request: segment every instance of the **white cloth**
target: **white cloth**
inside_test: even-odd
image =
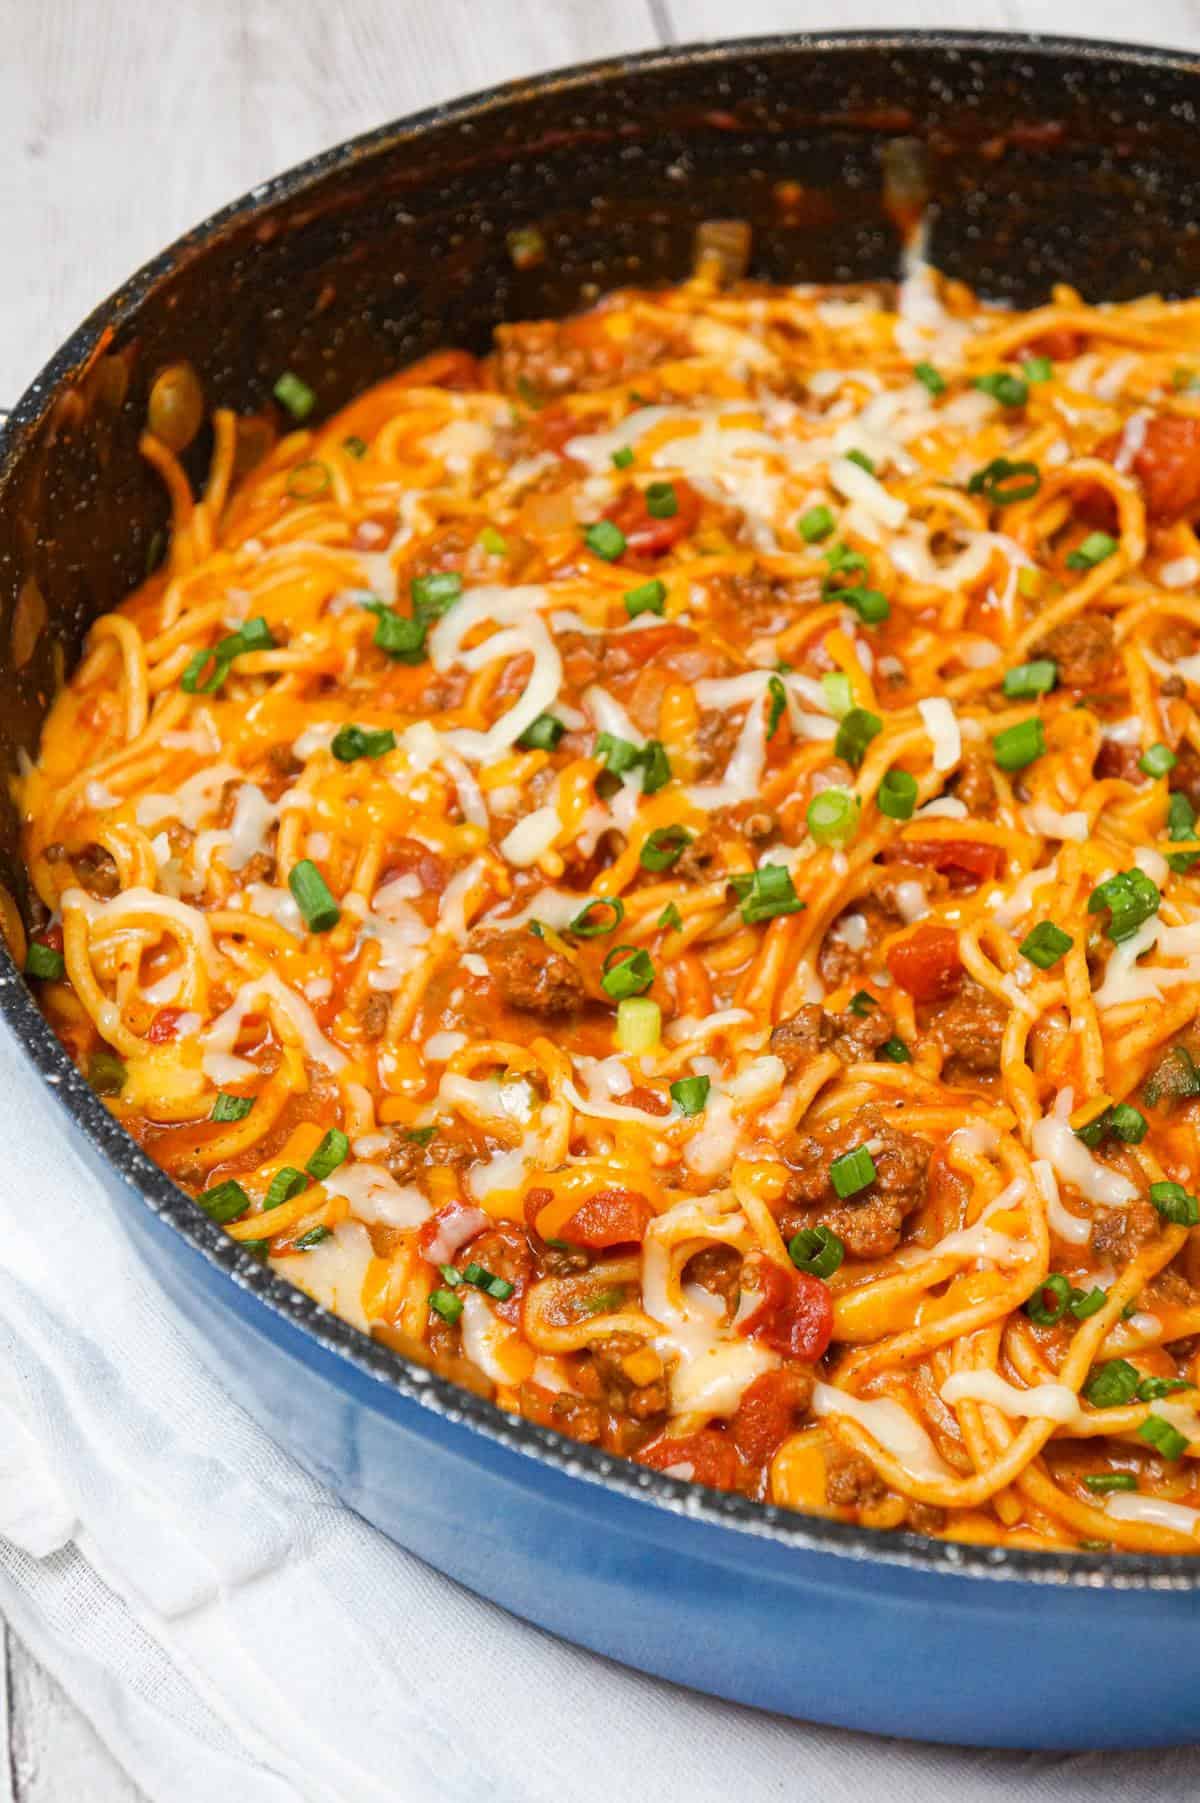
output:
[[[1095,1802],[1140,1795],[1182,1803],[1200,1789],[1200,1752],[1038,1757],[913,1746],[788,1722],[677,1690],[560,1643],[472,1596],[389,1543],[300,1471],[251,1424],[192,1352],[75,1152],[55,1110],[0,1028],[0,1122],[4,1202],[0,1242],[0,1611],[96,1725],[101,1737],[154,1803],[375,1803],[478,1803],[684,1802],[958,1803],[1010,1798],[1017,1783],[1027,1803]]]

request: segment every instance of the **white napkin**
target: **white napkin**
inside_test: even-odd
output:
[[[155,1803],[374,1803],[478,1803],[710,1803],[788,1799],[788,1803],[949,1803],[1011,1797],[1016,1782],[1029,1803],[1150,1795],[1181,1803],[1200,1789],[1200,1752],[1059,1757],[974,1753],[880,1741],[758,1714],[650,1680],[559,1642],[465,1592],[386,1540],[299,1470],[253,1426],[194,1355],[71,1144],[53,1101],[0,1032],[0,1144],[4,1149],[0,1269],[0,1611],[94,1723],[104,1741]]]

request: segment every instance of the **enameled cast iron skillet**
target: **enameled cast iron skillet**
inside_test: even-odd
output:
[[[75,661],[89,623],[140,579],[166,500],[135,448],[154,371],[190,359],[213,406],[262,407],[280,370],[299,372],[326,413],[408,360],[445,343],[484,349],[496,321],[564,311],[616,284],[675,281],[687,274],[694,225],[715,215],[753,222],[755,275],[782,281],[875,279],[896,273],[899,244],[881,202],[881,149],[898,134],[924,139],[932,156],[934,260],[992,297],[1031,306],[1063,279],[1094,299],[1200,292],[1200,65],[1185,55],[1065,41],[902,34],[789,38],[649,54],[500,89],[377,131],[265,184],[178,242],[101,306],[52,359],[0,432],[0,758],[5,776],[35,740],[61,664]],[[758,1705],[877,1731],[971,1743],[1058,1747],[1162,1743],[1196,1738],[1191,1680],[1200,1673],[1200,1560],[1005,1551],[873,1533],[695,1489],[516,1420],[363,1337],[245,1255],[119,1129],[47,1031],[11,961],[1,960],[0,1006],[15,1046],[45,1077],[48,1112],[63,1110],[141,1252],[245,1407],[293,1454],[382,1530],[471,1587],[558,1633],[657,1674]],[[506,232],[536,222],[552,253],[541,267],[517,273],[506,250]],[[23,896],[15,814],[5,788],[0,804],[0,879]],[[781,216],[771,197],[780,180],[802,184],[803,203]]]

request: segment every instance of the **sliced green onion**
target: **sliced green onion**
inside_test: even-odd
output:
[[[315,499],[330,488],[332,479],[327,464],[313,458],[295,466],[289,474],[286,484],[286,491],[289,497],[301,500]]]
[[[1149,747],[1139,760],[1138,767],[1141,772],[1151,778],[1158,778],[1164,776],[1177,765],[1177,757],[1166,744],[1159,742]]]
[[[501,557],[506,555],[508,550],[507,542],[501,533],[490,525],[483,529],[478,542],[482,548],[491,557]]]
[[[513,1283],[491,1272],[476,1262],[471,1260],[462,1270],[462,1280],[497,1300],[506,1300],[513,1295],[515,1288]]]
[[[852,587],[834,591],[837,599],[850,606],[864,623],[870,625],[879,624],[890,616],[890,604],[882,592],[872,588]]]
[[[858,1018],[865,1018],[871,1010],[879,1005],[876,997],[866,990],[858,990],[850,1000],[848,1007],[850,1012]]]
[[[340,761],[348,763],[365,757],[371,759],[377,758],[396,748],[395,732],[391,729],[370,730],[349,723],[338,730],[331,744],[332,754]]]
[[[933,365],[927,362],[919,362],[914,367],[914,375],[926,388],[932,396],[937,397],[945,391],[947,385],[945,380]]]
[[[742,919],[746,924],[755,924],[775,917],[803,910],[807,905],[796,894],[790,873],[786,866],[767,865],[753,872],[732,876],[729,881],[739,899]]]
[[[282,373],[274,385],[273,394],[294,420],[300,422],[307,418],[313,410],[316,400],[315,392],[298,376],[289,370]]]
[[[307,1230],[300,1238],[293,1242],[293,1250],[298,1251],[308,1250],[321,1243],[326,1239],[331,1237],[331,1229],[323,1224],[318,1224]]]
[[[1145,1086],[1145,1097],[1152,1106],[1165,1099],[1174,1100],[1188,1099],[1200,1095],[1200,1072],[1186,1047],[1178,1045],[1169,1050],[1151,1072]]]
[[[267,1190],[264,1200],[264,1212],[271,1210],[290,1200],[306,1188],[308,1180],[304,1172],[289,1166],[283,1166],[275,1173]]]
[[[787,707],[787,692],[779,674],[772,674],[768,680],[767,690],[770,700],[767,723],[767,739],[772,740]]]
[[[1096,1408],[1103,1409],[1123,1406],[1133,1399],[1139,1382],[1139,1373],[1132,1364],[1122,1359],[1114,1359],[1095,1367],[1083,1390],[1084,1398]]]
[[[293,866],[288,874],[288,886],[300,909],[308,930],[317,933],[329,931],[339,922],[340,910],[316,865],[310,859],[303,859]]]
[[[693,1076],[675,1081],[670,1086],[669,1093],[685,1117],[690,1117],[702,1112],[706,1105],[710,1089],[710,1078],[706,1076]]]
[[[554,750],[566,732],[566,725],[550,713],[542,713],[537,716],[516,740],[518,747],[528,750]]]
[[[838,1197],[844,1199],[859,1193],[876,1180],[877,1172],[873,1159],[866,1145],[859,1145],[831,1162],[829,1174],[831,1183]]]
[[[125,1064],[115,1052],[102,1048],[92,1052],[88,1060],[87,1079],[93,1090],[100,1096],[112,1096],[120,1093],[127,1079],[127,1069]]]
[[[585,543],[594,554],[606,561],[615,561],[624,553],[627,541],[622,531],[610,520],[602,520],[588,526],[583,533]]]
[[[912,1053],[902,1040],[893,1036],[884,1042],[879,1049],[879,1056],[894,1063],[905,1063],[912,1062]]]
[[[416,665],[426,661],[427,624],[413,617],[398,614],[380,602],[364,603],[365,610],[376,614],[376,627],[372,642],[395,661]]]
[[[305,1165],[305,1170],[314,1182],[322,1182],[349,1157],[350,1143],[346,1134],[341,1129],[331,1128],[325,1134]]]
[[[231,1178],[203,1192],[196,1197],[197,1204],[219,1225],[225,1225],[248,1211],[250,1203],[247,1193],[239,1183]]]
[[[1065,1313],[1070,1299],[1071,1287],[1066,1277],[1059,1273],[1051,1273],[1038,1286],[1025,1303],[1025,1311],[1029,1318],[1039,1325],[1052,1325],[1057,1323]]]
[[[351,435],[342,440],[342,448],[351,456],[357,460],[361,460],[366,454],[368,447],[366,441],[356,435]]]
[[[843,1241],[830,1229],[823,1225],[799,1231],[787,1244],[789,1257],[798,1270],[825,1281],[836,1272],[843,1262],[845,1249]]]
[[[181,687],[187,693],[213,694],[221,687],[235,658],[245,653],[272,648],[276,642],[265,619],[259,616],[248,621],[235,633],[222,638],[216,646],[195,653],[189,660],[181,676]]]
[[[1088,1490],[1096,1494],[1136,1491],[1139,1483],[1133,1473],[1122,1471],[1118,1472],[1089,1474],[1082,1480]]]
[[[692,841],[692,834],[681,825],[676,824],[656,829],[649,834],[641,849],[639,860],[642,867],[653,872],[663,871],[673,866],[684,850]]]
[[[681,930],[683,923],[682,917],[675,903],[669,903],[663,910],[656,923],[657,929],[668,930]]]
[[[1170,794],[1168,801],[1167,817],[1168,837],[1174,841],[1195,839],[1196,813],[1185,794],[1177,791]],[[1167,864],[1176,874],[1184,874],[1192,868],[1200,857],[1200,852],[1167,854]]]
[[[1028,385],[1026,381],[1007,371],[997,371],[977,377],[972,384],[975,388],[986,393],[1006,408],[1020,408],[1026,404],[1028,397]]]
[[[834,530],[835,520],[831,511],[827,506],[819,505],[809,509],[798,518],[796,525],[797,532],[806,543],[820,543]]]
[[[643,949],[622,945],[613,949],[606,957],[601,982],[602,988],[614,1001],[643,994],[653,983],[655,975],[654,965],[648,953]]]
[[[1192,1227],[1200,1220],[1200,1207],[1195,1196],[1189,1193],[1181,1184],[1171,1181],[1158,1181],[1149,1186],[1149,1200],[1160,1215],[1170,1224]]]
[[[655,793],[671,780],[671,768],[665,748],[660,740],[652,739],[647,741],[640,754],[640,761],[643,773],[642,780],[643,794],[650,795]]]
[[[673,484],[668,481],[653,482],[645,489],[643,497],[647,512],[651,517],[660,519],[673,518],[678,512],[678,497]]]
[[[1110,920],[1106,930],[1107,936],[1116,944],[1131,938],[1145,921],[1156,913],[1161,903],[1160,891],[1150,878],[1138,868],[1134,867],[1126,871],[1119,872],[1099,885],[1089,896],[1087,910],[1090,914],[1110,910]]]
[[[642,757],[642,749],[633,743],[602,731],[597,735],[594,748],[595,754],[611,773],[621,775],[638,767]]]
[[[623,902],[617,897],[597,897],[588,901],[569,923],[566,930],[577,937],[586,939],[595,937],[606,936],[616,930],[624,918],[625,910]],[[595,910],[600,910],[599,918],[595,917]]]
[[[1192,1387],[1188,1381],[1180,1379],[1170,1379],[1157,1376],[1147,1376],[1140,1380],[1136,1394],[1139,1401],[1159,1400],[1167,1396]]]
[[[1189,1442],[1187,1437],[1163,1417],[1150,1413],[1136,1430],[1139,1438],[1149,1445],[1167,1461],[1176,1462],[1186,1452]]]
[[[1135,1107],[1127,1103],[1121,1103],[1112,1107],[1108,1112],[1109,1124],[1112,1132],[1125,1143],[1138,1144],[1144,1139],[1148,1131],[1149,1124],[1145,1116]]]
[[[859,817],[859,805],[857,797],[849,791],[839,788],[830,788],[817,793],[809,802],[806,815],[808,830],[815,842],[820,845],[844,845],[853,837],[857,829]]]
[[[405,1139],[423,1148],[428,1146],[437,1135],[437,1127],[433,1124],[411,1128],[405,1131]]]
[[[1107,1300],[1105,1291],[1097,1286],[1086,1292],[1073,1287],[1068,1307],[1074,1318],[1081,1321],[1089,1318],[1100,1310]]]
[[[1032,498],[1041,488],[1041,475],[1037,465],[1027,460],[1013,461],[999,456],[973,474],[967,485],[968,494],[982,494],[992,505],[1005,506]]]
[[[846,576],[866,572],[869,566],[864,555],[849,548],[845,543],[838,541],[830,547],[824,555],[830,574]]]
[[[410,584],[410,593],[414,618],[426,626],[446,613],[461,597],[463,590],[462,576],[456,571],[438,571],[415,577]]]
[[[611,462],[616,469],[626,469],[634,463],[634,452],[631,446],[624,446],[612,453]]]
[[[238,1096],[225,1092],[219,1092],[209,1118],[212,1122],[229,1123],[240,1121],[249,1115],[255,1104],[255,1098]]]
[[[1052,360],[1045,356],[1038,355],[1023,359],[1022,368],[1027,380],[1031,383],[1039,383],[1051,380],[1055,371]]]
[[[849,678],[842,672],[824,674],[821,678],[821,685],[829,712],[836,718],[842,718],[854,707],[853,690]]]
[[[1045,753],[1046,745],[1043,725],[1040,719],[1031,717],[1003,730],[992,738],[993,755],[998,766],[1007,771],[1016,771],[1026,767]]]
[[[628,617],[632,619],[645,612],[651,612],[658,615],[663,613],[667,591],[664,583],[656,577],[625,593],[624,604]]]
[[[886,817],[898,820],[909,820],[914,812],[918,794],[918,782],[912,774],[899,768],[893,768],[886,772],[876,793],[876,804],[880,812]]]
[[[879,716],[861,707],[854,707],[842,718],[834,743],[834,755],[857,768],[862,762],[869,744],[882,731],[883,723]]]
[[[431,1292],[428,1301],[428,1306],[450,1325],[456,1323],[463,1313],[463,1300],[450,1289],[440,1288]]]
[[[648,997],[627,997],[618,1003],[615,1034],[618,1050],[633,1054],[651,1051],[660,1042],[662,1021],[660,1005]]]
[[[874,476],[876,467],[874,462],[867,454],[857,449],[852,449],[846,453],[846,460],[856,465],[870,475]]]
[[[1074,943],[1072,936],[1050,921],[1038,922],[1021,943],[1019,948],[1020,954],[1037,967],[1043,970],[1051,969],[1070,950]]]
[[[1032,698],[1038,695],[1052,691],[1056,685],[1058,674],[1056,663],[1048,659],[1039,659],[1026,664],[1016,666],[1006,672],[1003,681],[1003,692],[1006,697],[1016,699]]]
[[[1088,534],[1066,559],[1066,568],[1074,570],[1091,569],[1114,554],[1119,548],[1119,541],[1104,532],[1096,531]]]
[[[26,976],[43,980],[60,980],[65,976],[66,968],[63,952],[36,940],[29,943],[24,969]]]

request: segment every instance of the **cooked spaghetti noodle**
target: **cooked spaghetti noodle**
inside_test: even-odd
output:
[[[1200,302],[1090,307],[1065,289],[1032,314],[998,312],[919,266],[896,292],[721,286],[719,257],[676,291],[619,294],[578,320],[502,327],[491,359],[439,353],[310,428],[311,391],[291,372],[276,387],[285,431],[241,480],[247,423],[218,412],[207,488],[193,496],[164,429],[144,442],[174,507],[169,559],[116,613],[100,619],[22,784],[28,861],[43,908],[27,963],[53,1025],[121,1122],[238,1242],[362,1329],[541,1422],[688,1479],[867,1524],[1028,1546],[1198,1550],[1200,1071],[1187,1045],[1200,999],[1200,715]]]

